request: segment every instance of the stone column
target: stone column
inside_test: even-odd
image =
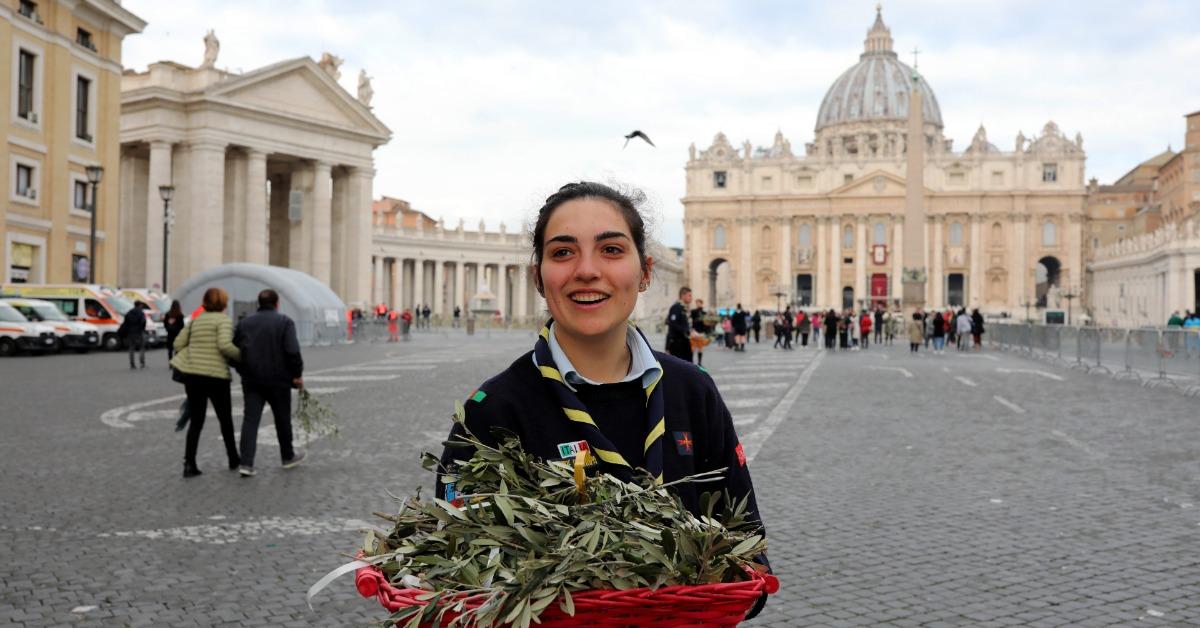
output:
[[[328,286],[331,282],[331,268],[333,243],[331,237],[332,190],[331,185],[331,166],[328,162],[318,161],[313,165],[313,203],[311,241],[311,275]]]
[[[985,302],[985,292],[986,284],[982,267],[982,222],[983,216],[977,214],[970,217],[970,247],[968,289],[969,298],[965,302],[968,307],[982,307]]]
[[[517,277],[517,284],[516,297],[517,301],[515,311],[516,316],[523,320],[529,316],[528,305],[528,282],[530,266],[526,265],[520,265],[516,267]]]
[[[391,270],[392,274],[391,278],[393,283],[390,306],[392,309],[399,310],[403,308],[403,290],[404,286],[403,277],[404,268],[402,259],[398,258],[392,258]]]
[[[311,275],[313,210],[313,169],[310,164],[298,163],[292,167],[287,205],[290,211],[292,194],[297,193],[302,195],[300,220],[289,220],[289,252],[288,267]],[[369,250],[364,251],[368,256],[364,271],[369,278],[362,299],[367,300],[372,297],[370,278],[370,255]]]
[[[814,305],[820,308],[827,308],[829,302],[827,296],[829,280],[827,268],[829,263],[827,233],[828,217],[820,216],[816,218],[816,227],[814,235],[815,249],[814,280]]]
[[[369,168],[354,168],[350,175],[345,216],[346,231],[344,240],[345,272],[346,281],[341,296],[347,303],[362,302],[370,290],[367,269],[370,260],[372,187],[374,170]]]
[[[1067,216],[1060,222],[1063,226],[1063,236],[1061,242],[1067,252],[1067,258],[1066,263],[1069,269],[1067,276],[1063,279],[1063,291],[1069,290],[1077,294],[1084,288],[1083,281],[1083,267],[1082,254],[1084,238],[1082,216],[1077,214]],[[1191,309],[1190,305],[1180,311],[1186,311]],[[1176,293],[1172,288],[1167,294]]]
[[[179,243],[187,242],[189,251],[187,267],[179,269],[177,277],[185,278],[203,270],[221,265],[223,252],[225,149],[224,144],[198,142],[191,145],[189,159],[190,168],[187,219],[183,222]],[[180,282],[171,282],[178,287]]]
[[[781,285],[786,286],[785,290],[788,294],[789,304],[796,299],[796,282],[792,267],[793,260],[792,241],[792,217],[783,217],[779,219],[781,236],[780,251]]]
[[[413,305],[414,309],[422,306],[428,302],[425,299],[424,279],[425,271],[425,260],[418,258],[414,260],[414,278],[413,283],[414,287],[413,298],[414,300]]]
[[[347,256],[351,254],[345,245],[347,236],[347,224],[348,200],[350,196],[350,180],[347,169],[343,167],[332,168],[331,195],[331,243],[332,248],[331,263],[331,280],[330,287],[336,293],[340,295],[345,293],[348,280],[346,268],[347,264]]]
[[[891,264],[891,300],[903,299],[903,252],[904,220],[903,216],[895,216],[893,220],[893,242],[890,248]]]
[[[945,297],[944,293],[945,281],[943,266],[944,255],[943,246],[944,216],[930,216],[931,227],[933,230],[932,269],[930,277],[932,284],[932,306],[939,308],[945,305]]]
[[[843,289],[842,282],[842,263],[843,258],[842,239],[843,226],[840,219],[833,217],[830,223],[831,260],[830,265],[830,297],[834,308],[840,311],[843,303],[842,298]]]
[[[856,236],[855,241],[856,245],[855,260],[855,299],[865,303],[870,301],[867,286],[867,224],[868,220],[867,216],[858,216],[856,224]]]
[[[373,290],[370,303],[372,307],[385,300],[384,285],[384,260],[382,256],[373,256],[372,261],[372,270]]]
[[[1029,274],[1026,257],[1026,235],[1027,215],[1017,214],[1012,217],[1013,225],[1013,246],[1010,253],[1009,268],[1009,274],[1012,285],[1013,300],[1011,305],[1014,309],[1019,308],[1023,311],[1022,303],[1035,301],[1035,296],[1027,286],[1027,281]]]
[[[739,254],[739,261],[737,299],[746,309],[755,307],[751,302],[753,297],[753,279],[751,250],[752,246],[752,235],[751,231],[753,218],[737,218],[740,233]]]
[[[145,227],[145,239],[143,244],[145,248],[145,286],[163,285],[162,269],[163,265],[163,234],[163,202],[159,190],[159,186],[172,185],[172,145],[168,142],[155,141],[150,143],[150,159],[146,198],[147,216]],[[167,288],[178,287],[172,283]],[[171,203],[177,202],[178,196]],[[133,243],[125,242],[126,246]]]
[[[431,305],[431,314],[436,315],[444,314],[445,284],[444,262],[441,260],[435,260],[433,266],[433,301]]]
[[[502,317],[507,321],[509,319],[507,307],[508,302],[507,293],[507,288],[509,284],[508,267],[506,263],[502,262],[497,265],[497,289],[496,293],[497,299],[497,308],[501,313]]]
[[[464,284],[465,280],[465,261],[459,260],[455,265],[455,280],[454,290],[451,297],[454,301],[453,305],[447,308],[452,313],[454,307],[459,307],[464,309],[463,314],[465,317],[466,301],[467,295]]]
[[[244,261],[259,264],[268,264],[268,241],[267,232],[268,224],[266,180],[266,152],[250,148],[246,150],[247,164],[245,206],[245,223],[243,227],[243,243]]]

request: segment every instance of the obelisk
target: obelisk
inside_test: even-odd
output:
[[[925,305],[926,270],[924,264],[926,212],[924,202],[924,182],[923,178],[925,143],[921,91],[919,87],[920,78],[914,67],[911,79],[907,124],[906,153],[906,200],[904,216],[903,247],[903,278],[902,310],[908,314]]]

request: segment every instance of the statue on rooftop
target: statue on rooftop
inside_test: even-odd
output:
[[[361,69],[358,80],[357,98],[363,105],[369,107],[374,94],[370,77],[366,74],[365,69]]]
[[[318,65],[336,81],[340,79],[340,72],[339,68],[344,60],[328,52],[324,52]]]
[[[205,50],[203,62],[198,69],[213,69],[219,53],[220,43],[213,30],[210,29],[203,39],[205,46]]]

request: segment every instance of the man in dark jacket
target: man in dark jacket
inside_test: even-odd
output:
[[[688,308],[692,299],[692,291],[686,286],[680,288],[679,299],[669,310],[666,323],[667,325],[666,352],[678,358],[689,362],[693,360],[690,341],[691,334],[690,315]]]
[[[118,335],[123,337],[129,352],[129,363],[131,369],[136,369],[135,362],[135,350],[139,353],[141,369],[146,368],[145,353],[145,332],[147,323],[145,314],[143,310],[144,304],[138,301],[129,311],[124,314],[124,318],[118,329]]]
[[[284,468],[293,468],[304,459],[304,452],[293,450],[291,422],[291,388],[302,388],[303,363],[294,324],[290,318],[277,312],[279,295],[273,290],[265,289],[258,296],[259,310],[240,321],[235,332],[234,342],[242,352],[242,361],[239,368],[244,394],[244,416],[240,445],[240,476],[249,477],[255,475],[254,464],[258,429],[264,403],[270,404],[273,415]]]

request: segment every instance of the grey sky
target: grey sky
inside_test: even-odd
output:
[[[161,58],[197,65],[203,54],[203,32],[213,27],[222,43],[218,67],[248,70],[287,58],[330,51],[345,59],[342,82],[352,94],[359,67],[373,77],[375,113],[393,130],[393,142],[377,151],[375,193],[407,199],[417,208],[453,224],[461,217],[474,226],[483,217],[491,230],[504,220],[511,231],[530,218],[544,197],[567,180],[590,178],[636,186],[648,193],[659,236],[670,245],[682,245],[683,168],[691,141],[703,149],[720,130],[736,144],[768,145],[779,128],[799,151],[810,138],[820,100],[837,76],[856,61],[874,14],[874,2],[633,2],[409,2],[354,0],[125,0],[125,6],[150,22],[145,33],[126,39],[124,65],[139,70]],[[963,150],[981,122],[995,145],[1009,151],[1018,130],[1032,136],[1052,119],[1070,136],[1083,133],[1090,175],[1108,183],[1147,157],[1183,142],[1183,114],[1200,109],[1200,80],[1193,67],[1200,57],[1200,2],[1074,2],[913,0],[884,2],[883,14],[904,60],[911,65],[913,47],[920,47],[920,69],[937,95],[948,135]],[[622,151],[623,135],[635,127],[649,133],[659,148],[632,143]]]

